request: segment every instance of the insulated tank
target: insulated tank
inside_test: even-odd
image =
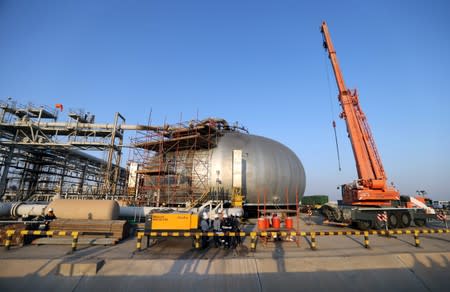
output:
[[[247,205],[253,205],[258,203],[258,195],[260,204],[263,204],[265,194],[266,204],[286,204],[286,193],[288,194],[288,204],[295,204],[297,192],[299,201],[302,197],[305,189],[305,172],[301,162],[294,152],[279,142],[260,136],[231,131],[218,138],[217,147],[210,149],[210,157],[208,171],[209,186],[213,189],[222,189],[230,194],[232,187],[232,165],[233,161],[232,154],[232,150],[242,150],[242,192],[245,197]]]
[[[45,211],[47,212],[51,207],[55,214],[58,219],[81,219],[104,220],[114,220],[118,219],[120,207],[116,201],[108,200],[78,200],[60,199],[56,199],[50,203],[47,207]]]

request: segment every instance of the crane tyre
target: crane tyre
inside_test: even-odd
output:
[[[388,220],[389,228],[397,228],[399,223],[399,219],[396,215],[395,213],[388,213]]]
[[[400,214],[400,225],[402,228],[406,228],[410,226],[411,224],[411,216],[408,212],[404,212]]]

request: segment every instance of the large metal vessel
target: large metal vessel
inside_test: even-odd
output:
[[[305,172],[299,159],[290,149],[278,142],[264,137],[248,134],[245,129],[229,125],[225,120],[211,118],[196,122],[192,122],[185,126],[169,126],[157,128],[152,135],[134,145],[139,149],[145,149],[154,154],[136,167],[135,176],[130,166],[129,188],[141,196],[147,205],[157,206],[164,204],[171,206],[176,206],[188,203],[196,205],[209,199],[229,200],[237,190],[242,194],[246,205],[265,204],[296,204],[296,199],[300,200],[305,190]],[[138,182],[136,174],[140,174],[143,178],[143,183]],[[237,150],[239,158],[233,159],[233,150]],[[240,173],[233,172],[233,166],[236,162],[240,165],[234,167]],[[233,183],[233,178],[237,181],[239,186]]]
[[[209,176],[209,186],[213,189],[222,189],[227,193],[231,192],[232,188],[232,150],[242,150],[242,192],[245,198],[247,205],[251,205],[259,203],[263,204],[265,199],[267,204],[286,204],[286,195],[289,204],[295,204],[296,197],[300,200],[303,195],[305,188],[305,172],[301,162],[294,152],[279,142],[260,136],[230,131],[232,132],[225,132],[223,136],[218,138],[219,140],[216,147],[210,150]]]

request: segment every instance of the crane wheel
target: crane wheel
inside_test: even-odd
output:
[[[389,228],[397,228],[399,223],[399,219],[396,215],[395,213],[388,213],[388,220]]]
[[[410,226],[411,224],[411,215],[407,212],[405,212],[400,214],[400,226],[404,228],[406,228]]]

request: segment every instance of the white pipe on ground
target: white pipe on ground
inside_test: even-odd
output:
[[[49,204],[28,204],[21,202],[12,203],[6,202],[8,203],[0,203],[0,217],[9,217],[36,216],[40,216],[45,214],[45,210]],[[144,217],[149,214],[151,210],[156,209],[170,209],[168,208],[146,207],[136,207],[120,206],[119,217]]]
[[[21,202],[11,203],[8,202],[4,203],[0,203],[0,217],[18,217],[39,216],[44,215],[48,204],[28,204]],[[170,210],[177,211],[173,208],[149,207],[140,207],[124,206],[120,206],[119,213],[119,217],[125,217],[129,218],[144,217],[149,214],[153,210]],[[232,215],[240,217],[243,215],[243,208],[226,208],[222,211],[228,215]]]
[[[38,204],[21,204],[14,208],[15,214],[11,214],[12,216],[17,217],[22,216],[26,217],[31,216],[40,216],[45,214],[45,209],[48,205]]]

